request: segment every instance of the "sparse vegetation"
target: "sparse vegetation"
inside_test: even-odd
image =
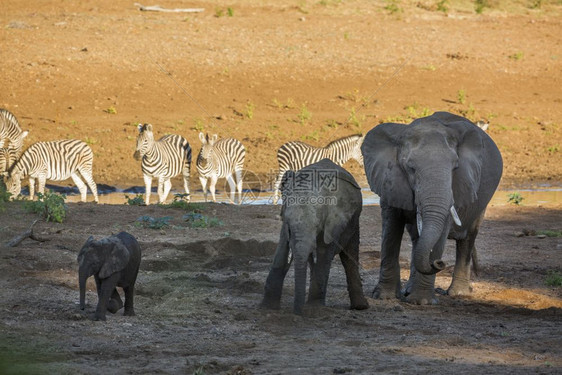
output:
[[[227,15],[228,17],[232,17],[234,16],[234,12],[233,8],[229,7],[227,9]]]
[[[391,14],[403,13],[403,9],[399,6],[399,1],[397,0],[386,0],[386,4],[384,8],[386,10]]]
[[[254,115],[255,105],[250,101],[248,101],[247,105],[246,103],[245,111],[244,115],[249,119],[252,119]]]
[[[508,56],[510,60],[511,59],[515,61],[518,61],[523,59],[524,55],[524,53],[520,51],[517,52],[513,54]]]
[[[210,218],[197,212],[191,212],[183,215],[183,219],[189,223],[192,228],[202,228],[222,226],[225,224],[222,221],[216,218],[212,217]]]
[[[536,232],[538,236],[539,235],[544,235],[548,237],[562,237],[562,230],[540,230]]]
[[[4,181],[0,178],[0,212],[4,211],[5,209],[5,203],[9,201],[12,194],[8,192],[5,185]]]
[[[203,211],[204,205],[199,203],[192,203],[187,201],[188,195],[184,193],[176,193],[171,203],[167,204],[160,205],[165,208],[174,208],[184,210],[186,211],[201,212]]]
[[[561,287],[562,285],[562,273],[558,271],[549,271],[545,280],[545,284],[548,286]]]
[[[524,199],[524,198],[519,192],[516,192],[508,194],[508,203],[514,204],[517,205],[521,204],[521,203]]]
[[[198,118],[194,119],[194,125],[192,129],[198,132],[203,132],[204,130],[204,126],[203,121],[204,120]]]
[[[124,204],[128,205],[135,206],[140,206],[144,205],[144,200],[142,195],[140,194],[138,194],[133,197],[131,197],[127,195],[125,195],[126,203]]]
[[[477,14],[481,14],[483,13],[485,8],[489,7],[489,5],[488,0],[476,0],[475,3],[474,7],[475,11]]]
[[[97,143],[98,142],[97,139],[88,137],[87,135],[85,138],[85,143],[89,145],[93,145]]]
[[[53,192],[49,190],[43,194],[41,193],[37,193],[37,201],[26,201],[24,204],[24,208],[27,212],[31,212],[41,214],[44,219],[48,222],[50,221],[60,223],[64,222],[68,208],[65,202],[66,196]]]
[[[457,98],[459,103],[461,104],[465,104],[466,100],[466,91],[463,89],[459,89],[457,93]]]
[[[114,106],[110,106],[110,107],[103,111],[109,114],[117,114],[117,111],[115,107]]]
[[[449,0],[441,0],[437,2],[437,10],[442,12],[446,13],[449,11],[449,7],[450,5]]]
[[[298,122],[302,125],[306,124],[311,118],[312,116],[311,112],[308,109],[305,103],[303,103],[301,107],[301,109],[298,115],[297,114],[298,120]]]
[[[155,229],[161,229],[170,225],[169,223],[172,218],[172,217],[167,216],[159,218],[155,218],[150,216],[145,215],[138,218],[137,221],[136,225],[138,225],[146,228]]]

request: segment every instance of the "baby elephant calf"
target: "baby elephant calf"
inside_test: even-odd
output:
[[[133,303],[134,287],[141,260],[141,249],[136,239],[128,233],[122,232],[118,234],[96,241],[90,236],[78,254],[79,272],[80,302],[80,309],[85,309],[85,291],[87,279],[93,274],[95,279],[98,297],[98,303],[93,320],[106,320],[106,309],[113,314],[123,307],[123,303],[116,288],[118,286],[123,288],[125,295],[124,315],[135,316]]]

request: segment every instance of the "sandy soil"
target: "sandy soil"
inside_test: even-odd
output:
[[[0,247],[0,288],[3,302],[0,311],[0,372],[22,370],[39,373],[192,373],[202,369],[204,373],[256,374],[269,373],[461,373],[560,373],[562,366],[560,340],[562,289],[544,285],[549,272],[562,269],[560,238],[516,237],[516,231],[560,230],[560,209],[503,206],[490,208],[477,242],[482,270],[473,283],[474,293],[468,298],[441,297],[438,306],[415,306],[400,302],[369,299],[370,310],[350,312],[343,268],[337,259],[333,262],[326,307],[307,308],[303,317],[292,315],[293,272],[288,273],[280,312],[257,309],[280,228],[278,207],[203,204],[203,214],[220,219],[224,225],[211,228],[191,228],[182,218],[184,210],[162,208],[87,204],[70,204],[66,224],[37,223],[34,234],[49,240],[42,243],[28,239],[15,248]],[[77,253],[89,234],[99,238],[125,229],[138,238],[144,252],[137,287],[135,318],[108,314],[107,323],[89,321],[98,300],[91,279],[84,314],[78,308]],[[362,216],[360,269],[367,295],[377,283],[380,252],[380,208],[368,205]],[[0,219],[1,237],[8,239],[25,230],[37,215],[25,213],[20,203],[11,203]],[[437,285],[445,289],[450,284],[455,244],[449,243],[444,259],[450,266],[437,277]],[[157,230],[141,226],[136,219],[144,215],[172,218],[169,227]],[[401,261],[403,282],[408,278],[409,246],[404,241]]]
[[[247,169],[256,188],[265,189],[276,167],[275,152],[283,142],[298,139],[317,145],[354,133],[363,133],[383,121],[406,122],[439,109],[490,121],[489,133],[497,143],[506,161],[502,188],[562,184],[560,124],[562,117],[562,9],[558,1],[543,1],[541,9],[530,9],[528,2],[493,0],[483,14],[475,14],[472,1],[459,0],[444,14],[433,1],[397,2],[399,11],[393,13],[385,1],[232,1],[225,5],[207,1],[159,1],[165,7],[204,7],[203,14],[142,13],[129,1],[4,1],[0,15],[0,106],[13,112],[30,135],[25,143],[74,137],[89,142],[95,154],[94,177],[98,183],[122,188],[142,184],[140,166],[133,158],[137,122],[152,122],[158,135],[181,133],[198,153],[200,130],[239,138],[247,147]],[[561,329],[562,289],[544,285],[548,273],[562,270],[561,238],[537,238],[531,231],[561,230],[561,204],[544,207],[491,206],[477,242],[482,268],[474,283],[474,295],[464,298],[441,297],[438,306],[413,306],[397,301],[370,301],[369,311],[349,311],[344,272],[338,260],[332,266],[327,307],[308,309],[303,318],[292,315],[293,273],[288,274],[281,311],[270,312],[257,309],[280,227],[277,206],[204,205],[204,214],[222,220],[223,226],[193,229],[183,219],[181,209],[69,203],[69,216],[64,224],[38,222],[35,231],[49,242],[24,241],[18,248],[6,248],[4,242],[27,228],[37,215],[26,213],[18,202],[9,204],[0,216],[0,373],[207,373],[254,374],[269,373],[558,373],[562,372]],[[88,290],[86,315],[79,311],[76,254],[88,236],[102,237],[126,230],[138,237],[144,251],[136,299],[136,318],[111,315],[105,324],[88,320],[97,302],[93,283]],[[379,207],[366,207],[362,216],[361,270],[367,295],[378,281],[380,230]],[[172,226],[157,230],[141,226],[136,219],[142,216],[171,217]],[[401,260],[403,281],[408,278],[409,248],[405,241]],[[438,286],[447,288],[451,275],[451,266],[437,277]],[[363,171],[354,161],[345,166],[364,183]],[[454,247],[450,243],[445,261],[454,264]],[[197,189],[197,173],[193,167],[192,184]],[[516,237],[521,230],[532,235]]]

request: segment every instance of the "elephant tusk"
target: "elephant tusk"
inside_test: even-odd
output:
[[[462,223],[459,217],[455,208],[454,209],[454,205],[452,205],[450,209],[450,211],[452,215],[454,221],[457,226],[462,226]]]
[[[417,213],[416,218],[418,234],[419,235],[421,236],[423,224],[422,223],[422,217],[420,212],[418,209]]]

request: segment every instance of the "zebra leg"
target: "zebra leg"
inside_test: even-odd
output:
[[[187,173],[188,174],[183,176],[184,180],[184,188],[185,192],[187,195],[186,199],[188,203],[190,201],[190,197],[189,182],[189,168],[187,172]]]
[[[163,184],[163,195],[161,198],[161,199],[160,203],[164,203],[171,189],[172,184],[170,180],[171,179],[166,179]]]
[[[86,182],[92,192],[92,193],[94,197],[94,200],[97,204],[99,201],[97,187],[97,186],[93,178],[91,170],[79,169],[80,173]]]
[[[209,189],[210,190],[213,202],[216,202],[215,190],[216,184],[218,177],[215,175],[213,175],[210,182]]]
[[[226,176],[226,177],[230,190],[230,198],[232,203],[234,204],[235,202],[235,183],[232,174],[230,174]]]
[[[207,178],[203,177],[200,177],[200,182],[202,186],[203,194],[204,194],[205,202],[207,202],[207,187],[206,189],[207,182]]]
[[[86,200],[87,188],[85,184],[81,179],[76,173],[71,173],[71,177],[73,181],[78,188],[80,192],[81,198],[81,202],[86,202]]]
[[[152,177],[145,174],[143,177],[145,184],[145,204],[148,205],[149,205],[150,198],[151,192]]]
[[[34,199],[35,191],[35,178],[31,177],[29,179],[29,200],[33,200]]]
[[[242,170],[237,170],[235,171],[236,177],[236,182],[238,194],[239,201],[238,202],[240,205],[242,202],[242,191],[243,179]]]
[[[164,182],[165,178],[161,176],[158,179],[158,183],[157,192],[159,199],[159,203],[162,203],[163,199],[162,199],[164,187]]]

